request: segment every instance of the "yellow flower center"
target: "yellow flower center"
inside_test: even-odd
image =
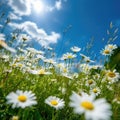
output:
[[[93,84],[93,80],[89,80],[88,83],[89,85]]]
[[[12,67],[16,67],[16,64],[12,64]]]
[[[18,120],[20,118],[18,116],[14,116],[13,115],[12,120]]]
[[[58,102],[56,100],[52,100],[50,103],[54,106],[58,105]]]
[[[63,70],[64,73],[67,73],[67,69],[65,67]]]
[[[24,42],[25,41],[28,39],[24,37],[22,38]]]
[[[18,95],[18,100],[21,102],[25,102],[27,99],[28,98],[24,95],[20,95],[19,97]]]
[[[108,50],[104,50],[105,55],[106,54],[109,54],[111,52]]]
[[[91,60],[87,59],[86,62],[89,63],[90,61]]]
[[[98,91],[95,87],[93,90],[94,93],[97,93]]]
[[[87,101],[83,101],[81,104],[81,106],[85,108],[87,110],[93,110],[94,108],[94,106],[91,102]]]
[[[111,45],[109,45],[109,48],[113,49],[113,46]]]
[[[39,74],[43,75],[44,73],[45,75],[45,71],[46,70],[43,69],[39,70]]]
[[[114,72],[109,72],[108,75],[109,77],[114,78],[116,76]]]
[[[22,64],[18,64],[19,67],[22,67],[24,65]]]
[[[72,59],[74,57],[72,55],[68,55],[68,59]]]

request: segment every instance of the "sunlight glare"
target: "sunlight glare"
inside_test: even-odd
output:
[[[37,0],[33,2],[33,9],[34,9],[36,13],[42,13],[44,10],[44,5],[45,7],[44,3],[40,0]]]

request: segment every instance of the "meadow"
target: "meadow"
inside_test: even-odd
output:
[[[14,32],[8,36],[11,38],[8,40],[5,39],[4,28],[0,34],[0,120],[119,120],[120,118],[120,70],[115,68],[119,62],[112,65],[110,64],[111,56],[115,54],[113,53],[120,47],[114,44],[116,37],[115,35],[118,29],[113,29],[112,22],[109,29],[114,31],[113,32],[104,48],[101,48],[100,52],[104,62],[100,64],[95,63],[100,63],[98,59],[94,60],[89,56],[82,54],[80,46],[74,46],[70,48],[70,52],[64,53],[58,60],[54,53],[54,49],[50,47],[42,47],[38,50],[31,46],[27,46],[26,42],[29,38],[25,34]],[[17,38],[21,35],[22,44],[18,45],[17,49],[11,46],[16,42]],[[108,36],[110,34],[108,30],[107,32]],[[5,23],[8,24],[9,20]],[[76,63],[76,58],[78,61]],[[79,60],[77,57],[79,56]]]

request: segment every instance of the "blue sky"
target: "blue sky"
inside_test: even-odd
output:
[[[40,48],[39,45],[44,44],[47,46],[51,46],[55,48],[55,50],[59,56],[63,53],[68,52],[70,52],[70,47],[75,46],[81,47],[84,54],[88,54],[83,49],[93,36],[94,38],[94,43],[91,52],[94,51],[95,54],[99,55],[100,50],[105,46],[107,40],[107,36],[106,32],[109,27],[110,22],[112,21],[114,26],[120,28],[120,9],[119,4],[120,6],[120,1],[118,0],[6,0],[7,1],[7,5],[5,5],[7,15],[11,17],[12,17],[12,22],[8,27],[5,32],[10,32],[16,28],[17,27],[18,28],[25,27],[24,33],[27,33],[35,44],[35,46],[38,50]],[[114,43],[118,45],[120,45],[120,41],[118,36],[118,38]],[[106,38],[104,42],[102,42],[102,37]],[[5,0],[0,0],[4,3]],[[31,33],[33,32],[34,34]]]

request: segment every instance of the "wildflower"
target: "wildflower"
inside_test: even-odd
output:
[[[117,48],[117,46],[112,44],[109,44],[105,46],[105,49],[113,50]]]
[[[70,99],[71,101],[69,105],[74,108],[74,112],[78,114],[83,114],[84,112],[85,118],[87,120],[106,120],[110,119],[110,117],[112,114],[111,109],[110,111],[111,107],[110,104],[107,103],[105,99],[99,99],[95,100],[95,96],[93,94],[89,95],[85,94],[86,93],[81,93],[81,95],[80,97],[77,93],[73,92],[73,93],[70,97]]]
[[[19,117],[18,116],[14,116],[13,115],[12,120],[19,120]]]
[[[39,70],[29,70],[29,72],[33,74],[46,75],[51,74],[51,72],[47,72],[45,69],[41,69]]]
[[[29,52],[35,54],[39,54],[43,55],[45,53],[42,51],[34,49],[36,48],[29,47],[27,48],[26,48]]]
[[[6,96],[7,102],[8,104],[12,104],[12,108],[19,107],[24,108],[29,106],[36,105],[37,104],[35,94],[30,91],[26,91],[24,92],[20,90],[17,90],[16,93],[12,92],[10,93]]]
[[[44,59],[46,58],[42,55],[38,54],[37,56],[36,54],[37,59],[45,60]]]
[[[73,47],[71,47],[71,50],[76,53],[77,52],[78,52],[82,49],[76,46]]]
[[[46,104],[50,105],[50,106],[55,108],[56,110],[61,109],[64,107],[64,103],[66,103],[62,100],[64,99],[61,99],[55,96],[49,96],[45,101]]]
[[[48,46],[47,48],[48,50],[52,50],[54,49]]]
[[[87,80],[85,85],[87,86],[91,86],[89,87],[94,86],[96,85],[96,84],[94,80],[90,79],[88,80]]]
[[[102,50],[101,53],[103,55],[107,56],[111,56],[113,52],[111,49],[106,48]]]
[[[46,63],[53,64],[53,65],[57,63],[52,59],[44,59],[43,61]]]
[[[11,52],[16,53],[16,50],[8,46],[6,42],[4,40],[0,40],[0,46]]]
[[[117,70],[114,69],[113,71],[109,70],[106,71],[106,79],[111,82],[113,83],[114,82],[118,81],[120,77],[119,73],[115,71]]]
[[[76,54],[68,53],[65,54],[64,53],[61,59],[63,60],[72,59],[76,57]]]
[[[10,58],[10,56],[8,55],[2,54],[1,53],[0,58],[4,59],[5,62],[8,62]]]
[[[79,55],[81,55],[83,60],[87,63],[94,62],[94,61],[89,58],[91,57],[88,57],[82,54]]]
[[[115,103],[120,104],[120,97],[118,97],[120,96],[116,97],[113,99],[113,103]]]
[[[30,36],[29,36],[26,34],[20,34],[19,38],[20,36],[20,40],[25,41],[23,42],[28,41],[31,39]]]
[[[92,93],[95,94],[97,97],[100,93],[100,89],[97,87],[92,88],[90,91],[92,95]]]
[[[90,65],[89,65],[85,63],[86,64],[80,64],[79,68],[80,66],[79,70],[87,74],[88,74],[91,68]]]

